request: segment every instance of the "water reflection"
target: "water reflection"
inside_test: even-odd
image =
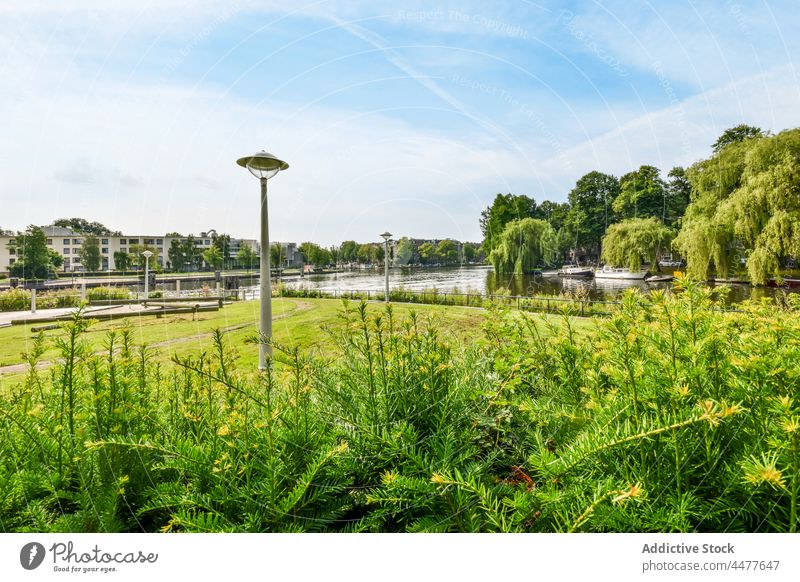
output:
[[[443,292],[495,293],[506,290],[513,295],[558,295],[569,292],[597,300],[613,300],[628,288],[637,287],[645,291],[653,289],[668,289],[672,287],[671,283],[648,284],[643,281],[604,279],[577,279],[523,275],[497,274],[490,267],[480,266],[427,269],[391,269],[390,274],[390,286],[395,289],[400,288],[416,291],[435,288]],[[284,278],[282,282],[289,288],[315,289],[327,292],[356,290],[361,291],[381,291],[384,287],[384,276],[381,270],[359,270],[339,273],[308,275],[304,278],[296,277]],[[776,289],[730,284],[729,302],[738,302],[751,296],[758,297],[775,295]]]

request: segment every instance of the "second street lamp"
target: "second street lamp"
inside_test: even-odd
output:
[[[149,295],[149,258],[154,255],[151,251],[145,250],[142,254],[145,258],[146,263],[145,268],[144,296],[144,300],[146,304]]]
[[[379,235],[384,239],[385,279],[385,301],[388,303],[390,299],[389,284],[389,256],[388,243],[392,235],[392,234],[387,231]]]
[[[289,164],[262,150],[254,155],[241,158],[237,160],[237,164],[248,169],[261,183],[260,236],[260,324],[259,330],[262,337],[259,354],[259,369],[264,371],[267,367],[267,358],[272,358],[272,348],[270,344],[264,342],[271,342],[272,336],[272,315],[270,269],[270,249],[268,223],[267,181],[276,175],[279,171],[288,169]]]

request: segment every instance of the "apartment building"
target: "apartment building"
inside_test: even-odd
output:
[[[298,268],[302,267],[304,263],[302,255],[299,251],[297,243],[289,242],[275,242],[274,244],[280,245],[281,248],[282,260],[281,268]],[[260,245],[257,246],[260,250]]]
[[[172,237],[164,235],[137,235],[98,235],[101,255],[101,270],[115,270],[114,253],[119,251],[129,253],[134,245],[148,245],[156,250],[156,256],[151,260],[163,268],[169,261],[168,252],[173,240],[185,242],[188,237]],[[84,267],[81,263],[79,253],[85,237],[68,228],[49,225],[42,228],[47,238],[47,247],[61,254],[64,260],[62,272],[84,271]],[[9,243],[16,238],[12,235],[0,235],[0,271],[7,272],[17,259],[13,250],[9,248]],[[194,243],[201,252],[211,247],[213,238],[217,232],[213,231],[201,232],[200,236],[194,237]],[[234,257],[243,244],[257,250],[257,242],[252,239],[231,239],[231,256]]]

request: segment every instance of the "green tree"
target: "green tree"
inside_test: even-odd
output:
[[[601,240],[609,225],[614,222],[614,215],[612,205],[620,193],[620,182],[613,176],[596,171],[592,171],[580,178],[568,196],[571,208],[580,211],[582,224],[572,226],[578,231],[578,238],[575,245],[590,248],[595,247],[599,248]]]
[[[643,165],[637,170],[624,175],[620,179],[620,193],[612,205],[614,212],[623,219],[645,217],[651,216],[660,218],[663,214],[663,210],[666,193],[666,184],[660,177],[660,170],[653,166]]]
[[[554,230],[559,231],[565,224],[570,207],[570,203],[558,203],[546,200],[537,206],[533,217],[547,221],[552,226]]]
[[[182,255],[184,259],[184,263],[189,263],[185,267],[188,272],[195,269],[199,269],[202,258],[202,252],[197,243],[198,242],[192,234],[189,234],[186,239],[181,242]]]
[[[513,273],[520,274],[531,271],[539,267],[553,264],[557,258],[558,252],[556,247],[557,241],[556,233],[550,224],[540,219],[525,218],[521,220],[516,220],[509,223],[499,238],[496,248],[488,255],[496,273]]]
[[[420,262],[423,264],[433,264],[439,262],[441,258],[436,247],[433,243],[427,242],[420,245],[417,250],[420,257]]]
[[[347,262],[349,263],[358,261],[358,255],[359,245],[355,241],[349,240],[347,241],[343,241],[340,246],[340,257],[343,262]]]
[[[98,236],[121,235],[120,231],[113,231],[104,225],[98,222],[90,222],[82,218],[64,218],[53,221],[53,225],[68,228],[76,232],[84,234],[93,234]]]
[[[739,257],[747,257],[747,273],[752,283],[764,284],[771,275],[779,276],[781,265],[786,258],[800,256],[800,135],[800,129],[793,129],[759,139],[749,139],[728,145],[709,159],[694,165],[689,172],[695,196],[687,211],[676,245],[687,259],[689,273],[698,276],[708,276],[713,269],[719,277],[726,277]]]
[[[141,269],[145,268],[146,263],[149,264],[149,271],[158,271],[160,268],[158,261],[160,254],[159,249],[155,246],[147,244],[134,244],[129,246],[129,253],[131,261],[131,264]],[[152,255],[147,262],[143,254],[146,251],[150,251]]]
[[[237,254],[237,262],[248,269],[248,271],[253,268],[254,265],[258,264],[259,257],[255,251],[249,245],[242,245]]]
[[[667,188],[662,219],[665,225],[674,225],[682,218],[691,199],[691,183],[689,179],[687,171],[679,166],[673,168],[668,175],[669,180],[667,184]]]
[[[467,263],[471,263],[476,262],[480,260],[480,250],[479,246],[473,243],[465,242],[462,246],[462,250],[464,259]]]
[[[15,277],[28,278],[47,278],[53,275],[57,267],[54,263],[54,255],[59,255],[47,248],[47,238],[43,230],[39,227],[31,225],[25,232],[19,232],[7,245],[17,259],[9,269],[11,275]]]
[[[625,220],[610,226],[602,244],[602,258],[608,265],[628,267],[632,271],[639,271],[643,261],[648,262],[652,265],[657,265],[657,260],[660,250],[666,248],[674,235],[673,231],[662,224],[660,220],[654,217],[634,218]]]
[[[299,246],[299,250],[307,264],[313,265],[318,268],[327,265],[330,261],[330,255],[329,251],[312,242],[304,242]]]
[[[113,255],[116,270],[126,271],[130,268],[131,264],[131,257],[127,252],[123,251],[115,251]]]
[[[92,234],[84,235],[83,241],[79,250],[79,256],[84,269],[91,272],[99,270],[101,263],[101,257],[100,246],[98,237]]]
[[[455,243],[451,240],[441,240],[437,247],[437,253],[441,258],[445,265],[458,263],[460,260],[459,252]]]
[[[483,243],[484,251],[488,254],[496,245],[499,237],[504,230],[506,225],[512,221],[534,216],[536,211],[536,202],[526,195],[515,195],[509,194],[497,194],[492,204],[481,213],[480,226],[484,239]]]
[[[398,242],[395,248],[394,255],[394,266],[404,266],[409,264],[412,262],[414,255],[414,246],[410,239],[406,237],[402,237]]]
[[[750,139],[755,139],[767,136],[760,128],[743,124],[726,129],[711,147],[714,153],[717,153],[729,145],[735,143],[740,143]]]
[[[272,268],[279,268],[283,266],[285,255],[283,252],[283,247],[277,243],[273,243],[270,247],[270,263]]]
[[[357,251],[356,259],[358,263],[365,264],[369,263],[372,259],[373,254],[372,251],[372,244],[360,244]]]
[[[56,251],[52,249],[48,249],[48,253],[50,262],[54,270],[58,270],[62,267],[64,263],[64,259],[62,255]]]
[[[170,246],[167,252],[169,264],[174,271],[180,271],[184,266],[185,260],[184,258],[183,247],[179,239],[174,239],[170,241]]]
[[[211,246],[202,253],[203,260],[212,270],[216,270],[220,269],[223,263],[223,257],[219,247],[215,246]]]
[[[224,268],[229,268],[231,257],[231,237],[227,234],[219,234],[221,235],[214,234],[212,237],[212,246],[219,249],[222,261],[221,266]]]

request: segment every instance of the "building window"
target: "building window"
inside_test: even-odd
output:
[[[65,257],[64,260],[64,267],[69,266],[70,262],[70,258],[69,257]]]
[[[153,245],[154,243],[154,239],[150,238],[152,239],[144,239],[144,244],[149,245]]]
[[[75,245],[80,245],[81,243],[80,239],[72,239],[72,244]]]
[[[205,241],[204,239],[204,245],[208,246],[209,244],[210,246],[210,240],[206,239]]]
[[[128,240],[128,244],[139,244],[139,239],[137,238],[135,239],[130,239]]]
[[[127,239],[122,238],[121,240],[120,238],[120,244],[123,245],[127,244]]]
[[[48,245],[52,245],[53,243],[52,244],[52,240],[53,239],[49,238],[46,240],[46,244]]]
[[[76,257],[74,258],[73,259],[73,264],[79,264],[81,262],[80,259],[81,258]]]
[[[70,253],[70,249],[68,248],[64,248],[63,250],[63,254],[66,255],[68,255]]]
[[[105,238],[101,239],[101,244],[107,245],[109,239]]]
[[[157,245],[162,246],[163,244],[163,239],[157,239]]]
[[[70,243],[70,239],[63,239],[63,245],[69,245]]]
[[[127,248],[120,248],[120,252],[127,253]]]
[[[16,259],[12,258],[9,261],[9,265],[13,265],[16,261]]]
[[[102,253],[104,254],[108,254],[108,249],[107,247],[103,247],[101,250]]]
[[[16,253],[16,249],[14,248],[10,248],[9,250],[9,254],[11,255],[15,255]]]

